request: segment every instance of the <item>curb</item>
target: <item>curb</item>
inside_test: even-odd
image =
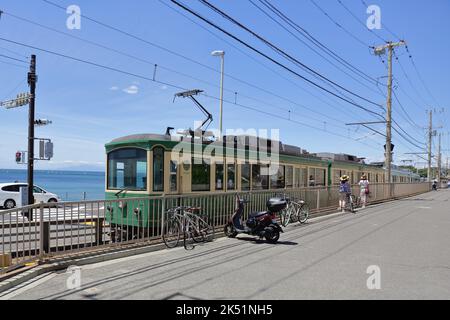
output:
[[[5,280],[0,283],[0,294],[14,287],[30,280],[43,274],[60,270],[62,270],[74,265],[79,266],[107,261],[151,252],[158,251],[167,247],[163,243],[154,245],[139,247],[141,248],[124,249],[119,251],[100,254],[93,256],[75,259],[57,261],[57,260],[51,263],[38,266]]]

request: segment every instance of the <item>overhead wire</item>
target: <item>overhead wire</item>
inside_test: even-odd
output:
[[[293,23],[288,17],[284,15],[274,6],[265,0],[258,0],[266,7],[288,25],[295,30],[303,37],[331,58],[361,78],[373,85],[376,85],[376,80],[372,78],[346,61],[326,46],[312,36],[308,32],[298,25]],[[337,69],[345,74],[364,87],[373,92],[380,94],[371,87],[357,79],[351,74],[344,70],[329,59],[319,52],[277,20],[269,13],[259,6],[252,0],[247,0],[270,19],[290,34],[300,42]]]
[[[30,45],[20,42],[0,37],[0,41],[1,41],[39,51],[66,59],[74,61],[107,70],[144,80],[161,84],[180,90],[188,90],[186,88],[170,83],[152,79],[152,78],[137,74],[132,72],[101,64],[96,62],[90,61],[65,54]],[[310,124],[291,119],[280,117],[279,115],[264,111],[259,108],[249,106],[238,103],[237,104],[227,100],[222,100],[225,102],[234,105],[263,114],[275,117],[278,119],[288,121],[294,123],[316,130],[347,139],[355,141],[355,140],[344,135],[312,126]],[[220,98],[204,93],[202,95],[209,98],[217,100]],[[374,147],[360,141],[357,142],[372,148]]]
[[[380,104],[372,101],[346,88],[325,76],[300,61],[260,35],[215,6],[210,3],[206,0],[198,0],[203,4],[237,26],[246,31],[258,39],[280,55],[297,65],[316,78],[321,79],[338,88],[358,98],[381,108]],[[267,58],[269,57],[247,43],[236,37],[231,35],[228,31],[227,34],[240,42],[261,55],[262,53]],[[190,12],[198,17],[205,19],[191,9],[189,9]],[[217,28],[219,26],[207,20],[204,22],[206,22]],[[303,79],[317,86],[317,84],[302,76]],[[174,0],[170,0],[174,3],[180,6],[180,2]],[[222,27],[220,31],[224,32],[225,31]],[[184,10],[188,9],[185,5]],[[275,59],[269,58],[273,61]],[[321,87],[322,90],[326,88]]]
[[[218,85],[181,72],[150,61],[104,45],[98,43],[66,32],[61,31],[23,17],[18,16],[9,12],[4,12],[4,14],[19,20],[62,35],[66,36],[115,53],[135,60],[144,63],[154,66],[156,66],[161,69],[180,75],[217,88],[221,88]],[[295,111],[293,110],[285,108],[269,103],[260,99],[243,94],[234,90],[224,88],[225,91],[232,93],[239,93],[239,96],[246,98],[271,107],[277,109],[284,111],[288,113]],[[289,100],[289,102],[310,111],[321,115],[331,119],[331,120],[338,121],[337,119],[330,117],[324,113],[318,112],[312,108]],[[310,116],[305,116],[305,117],[322,123],[324,121]],[[331,123],[332,126],[341,127]],[[284,98],[278,95],[276,97]]]
[[[300,78],[335,97],[365,111],[381,117],[380,114],[354,102],[336,94],[301,75],[295,71],[284,65],[245,42],[230,33],[194,11],[190,9],[184,5],[174,0],[170,0],[179,6],[215,28],[226,34],[240,43],[264,57],[270,61]]]

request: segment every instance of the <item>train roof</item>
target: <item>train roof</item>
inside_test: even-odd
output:
[[[352,155],[344,154],[337,154],[324,152],[320,153],[310,153],[304,149],[293,145],[285,144],[280,141],[260,138],[254,136],[242,135],[229,136],[224,136],[223,143],[230,142],[234,142],[237,148],[243,148],[248,147],[263,149],[270,149],[270,146],[278,145],[280,155],[295,157],[321,162],[335,162],[344,165],[356,165],[364,167],[378,167],[377,165],[364,163],[361,158]],[[192,142],[192,137],[186,136],[181,136],[166,134],[142,133],[140,134],[135,134],[117,138],[106,144],[107,149],[112,149],[119,145],[124,145],[128,143],[132,144],[142,144],[147,145],[148,143],[153,141],[170,143],[175,144],[182,141],[185,142]],[[204,140],[201,142],[206,145],[217,143],[222,143],[218,141]]]

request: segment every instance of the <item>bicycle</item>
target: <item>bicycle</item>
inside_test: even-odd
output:
[[[215,232],[214,227],[207,222],[208,219],[206,215],[202,215],[198,214],[200,208],[188,207],[175,207],[177,208],[172,208],[166,211],[166,220],[163,228],[162,237],[165,244],[168,248],[175,248],[179,243],[182,232],[183,236],[183,241],[185,249],[189,250],[193,248],[192,242],[196,243],[213,241]]]
[[[361,198],[362,197],[351,194],[348,198],[346,202],[346,209],[353,213],[357,213],[355,209],[360,207],[361,205]]]
[[[281,224],[286,227],[292,222],[299,222],[300,224],[304,223],[308,220],[309,214],[309,207],[304,200],[291,200],[290,198],[283,195],[283,198],[287,201],[287,208],[280,212],[280,216]]]

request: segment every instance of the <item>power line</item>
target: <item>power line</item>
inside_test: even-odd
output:
[[[406,134],[407,137],[411,139],[417,143],[418,143],[424,146],[425,148],[426,144],[425,143],[418,140],[413,137],[400,126],[397,122],[398,121],[393,120],[393,122],[397,127],[399,129],[405,134]]]
[[[413,83],[410,78],[407,74],[399,58],[394,51],[394,55],[401,69],[404,76],[407,80],[413,90],[420,99],[426,104],[428,104],[427,103],[420,94],[419,92]]]
[[[106,28],[127,36],[134,39],[178,57],[203,67],[216,73],[220,73],[220,71],[213,68],[200,62],[155,43],[149,41],[140,37],[123,30],[82,14],[81,17],[87,20]],[[323,113],[317,111],[313,109],[281,96],[266,89],[260,87],[238,78],[229,74],[225,73],[225,77],[226,76],[234,80],[256,89],[262,92],[269,94],[285,101],[291,104],[295,105],[326,117],[336,121],[340,121],[330,117]],[[319,99],[323,102],[322,98],[319,98],[305,89],[299,86],[293,81],[280,75],[283,78],[293,84],[297,87],[303,90]],[[55,7],[62,10],[66,11],[66,8],[59,5],[48,0],[40,0]],[[159,1],[168,7],[173,10],[181,14],[173,8],[164,3],[165,2]],[[326,103],[331,106],[334,107],[333,105]],[[31,20],[25,19],[29,22]],[[79,38],[72,35],[72,37]],[[56,31],[60,33],[62,31]],[[266,66],[266,68],[271,69]],[[209,31],[210,33],[215,34],[213,33]],[[194,20],[188,19],[192,21]],[[206,28],[203,29],[207,30]]]
[[[113,67],[82,59],[64,54],[49,50],[33,46],[19,42],[3,38],[0,37],[0,40],[6,42],[31,49],[39,51],[56,56],[81,63],[82,63],[99,68],[131,76],[148,81],[157,83],[165,85],[169,87],[175,88],[178,90],[188,90],[180,86],[172,84],[173,83],[164,82],[131,72],[123,70]],[[278,119],[288,121],[294,123],[313,129],[344,138],[354,140],[343,135],[318,128],[306,123],[291,119],[287,118],[280,117],[279,115],[264,111],[259,108],[249,106],[238,103],[234,103],[227,100],[223,100],[233,106],[234,105],[263,114],[275,117]],[[212,99],[219,100],[220,98],[203,93],[202,95]],[[372,146],[366,144],[359,141],[358,142],[366,145],[372,148]]]
[[[385,29],[398,40],[403,40],[393,32],[388,27],[383,21],[383,29]],[[361,0],[362,3],[365,8],[367,8],[370,6],[363,0]]]
[[[278,47],[238,21],[207,1],[205,0],[198,0],[203,4],[217,13],[234,24],[238,26],[252,35],[261,41],[269,47],[280,55],[284,57],[288,60],[299,66],[303,69],[317,78],[317,77],[343,90],[352,95],[369,103],[377,106],[381,108],[383,107],[380,104],[372,101],[342,86],[303,63],[294,57]],[[240,39],[239,41],[243,44],[257,52],[262,53]],[[170,0],[174,3],[181,4],[174,0]],[[309,82],[314,83],[310,79]],[[232,36],[236,39],[238,37]],[[195,15],[199,16],[198,13]],[[192,10],[189,11],[193,12]],[[268,57],[267,55],[264,56]]]
[[[303,37],[340,64],[355,74],[373,85],[376,84],[376,80],[351,64],[321,42],[314,37],[305,29],[293,21],[272,4],[266,0],[259,0],[263,5]],[[309,45],[263,9],[251,0],[247,0],[255,7],[299,41],[339,70],[370,90],[380,94],[373,89],[362,83],[351,75],[336,65],[335,64]]]
[[[356,41],[362,45],[367,48],[371,48],[373,46],[371,46],[364,41],[357,37],[351,32],[349,31],[345,28],[333,18],[328,13],[328,12],[318,5],[314,0],[310,0],[315,7],[317,8],[329,19],[339,28]]]
[[[0,49],[4,50],[8,52],[16,55],[22,58],[28,59],[31,57],[27,56],[26,56],[13,50],[7,49],[9,48],[1,47],[0,48]],[[4,10],[2,13],[5,14]]]
[[[422,129],[422,127],[417,124],[410,116],[398,98],[397,94],[396,93],[394,89],[393,92],[394,97],[399,105],[406,116],[407,117],[407,121],[413,126],[418,127],[416,128]]]
[[[14,61],[21,62],[27,64],[28,64],[28,62],[23,60],[19,59],[9,56],[1,54],[0,53],[0,57],[6,58]]]
[[[358,18],[347,6],[343,4],[341,0],[337,0],[340,5],[350,14],[353,18],[367,30],[371,33],[376,37],[382,41],[387,43],[388,41],[375,33],[374,31],[366,27],[368,26]]]
[[[412,54],[411,54],[408,46],[405,46],[405,47],[407,51],[411,62],[413,66],[420,81],[425,89],[436,104],[439,105],[439,104],[429,89],[422,77],[414,61]]]
[[[377,113],[343,97],[338,95],[323,87],[303,76],[296,72],[274,59],[255,48],[215,24],[209,20],[178,2],[174,0],[170,0],[174,3],[185,10],[189,12],[210,25],[224,33],[250,49],[255,52],[259,54],[277,65],[318,88],[348,103],[368,112],[378,116],[382,117],[381,114]]]
[[[17,64],[4,61],[0,60],[0,63],[16,67],[23,68],[27,69],[28,67],[26,66]]]
[[[220,86],[212,83],[192,76],[147,60],[104,45],[100,44],[96,42],[79,37],[72,34],[61,31],[55,29],[34,21],[16,15],[8,12],[3,13],[7,15],[19,20],[62,35],[67,36],[72,38],[115,53],[135,60],[144,63],[154,66],[159,68],[197,81],[203,83],[207,84],[211,86],[219,88]],[[260,99],[245,95],[239,92],[239,97],[240,96],[277,109],[282,110],[286,112],[291,112],[291,110],[263,101]],[[303,108],[326,117],[332,120],[337,121],[339,120],[330,117],[325,114],[315,111],[313,108],[305,106],[301,104],[295,103],[297,105]],[[305,117],[322,123],[323,120],[310,117]],[[227,91],[233,93],[238,93],[235,90],[225,89]],[[284,98],[278,95],[276,97]],[[290,103],[294,103],[293,101],[289,101]]]

